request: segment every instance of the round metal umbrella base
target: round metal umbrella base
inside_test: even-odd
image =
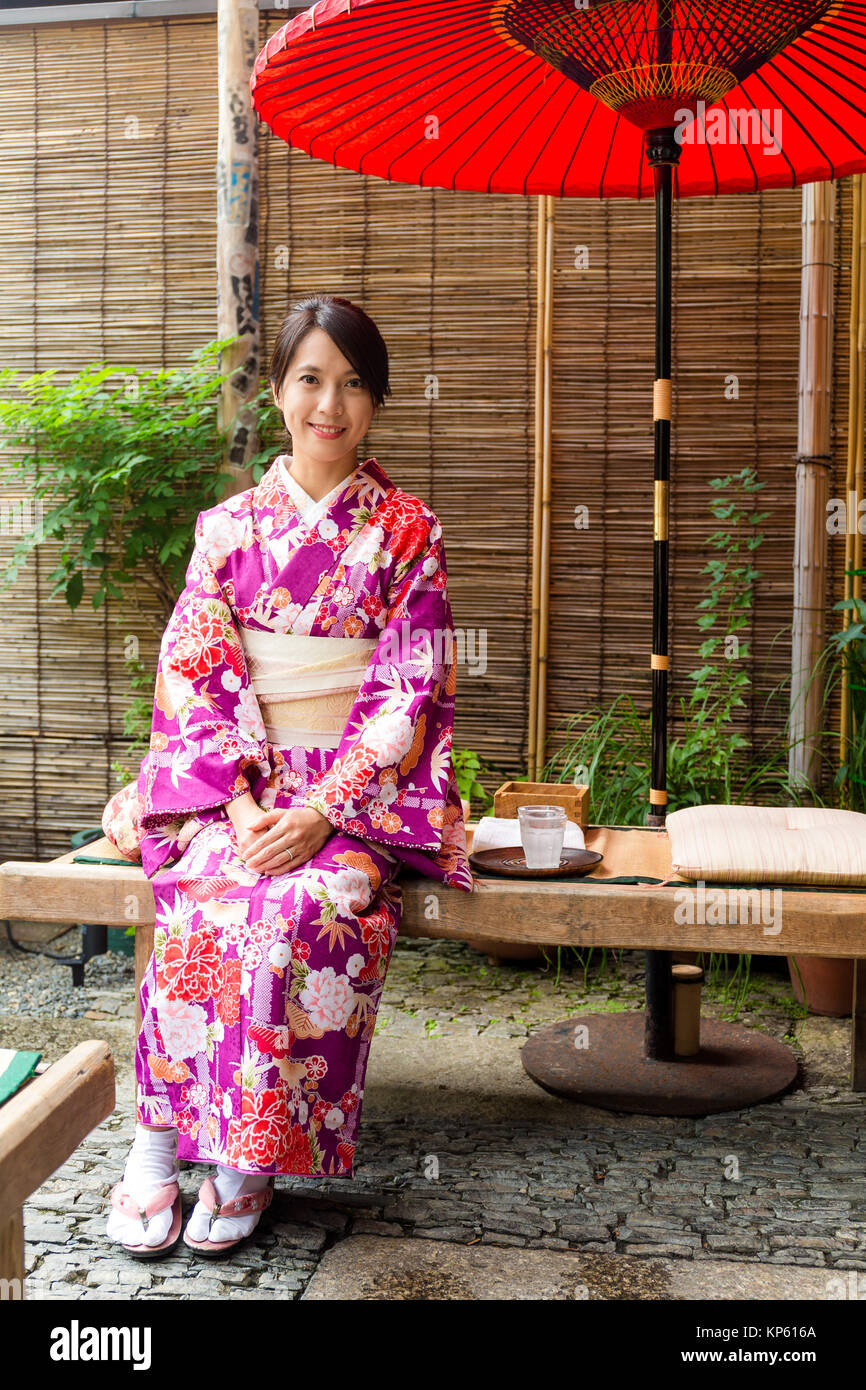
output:
[[[705,1115],[749,1106],[778,1097],[790,1087],[798,1075],[798,1062],[791,1050],[761,1032],[726,1022],[701,1019],[701,1050],[694,1056],[669,1061],[651,1060],[644,1055],[644,1011],[614,1014],[582,1015],[547,1026],[533,1035],[521,1048],[521,1060],[528,1075],[545,1090],[596,1107],[630,1113],[670,1115]]]

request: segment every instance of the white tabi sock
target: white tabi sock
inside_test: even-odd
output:
[[[179,1176],[176,1158],[178,1132],[175,1126],[152,1131],[137,1123],[133,1143],[124,1169],[123,1186],[142,1207],[155,1196],[166,1181]],[[109,1239],[126,1244],[158,1245],[165,1241],[171,1226],[172,1213],[170,1207],[152,1217],[146,1229],[140,1219],[127,1216],[112,1206],[109,1214],[106,1231]]]
[[[185,1230],[193,1240],[219,1242],[238,1239],[251,1233],[261,1216],[259,1211],[236,1217],[222,1217],[215,1220],[209,1231],[211,1211],[199,1201],[195,1205]],[[239,1196],[259,1191],[267,1187],[272,1178],[267,1174],[249,1174],[218,1164],[213,1181],[221,1205]]]

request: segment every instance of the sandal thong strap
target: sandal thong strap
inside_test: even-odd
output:
[[[173,1205],[179,1194],[178,1181],[179,1169],[175,1177],[167,1180],[143,1207],[139,1203],[119,1181],[111,1190],[109,1198],[112,1205],[123,1214],[131,1218],[140,1220],[146,1231],[151,1218]]]
[[[264,1211],[270,1205],[275,1191],[271,1185],[261,1190],[243,1195],[220,1204],[212,1179],[208,1177],[204,1181],[199,1193],[199,1199],[210,1211],[210,1224],[220,1217],[235,1217],[247,1213]]]

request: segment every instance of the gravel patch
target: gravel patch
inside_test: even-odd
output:
[[[104,1014],[125,1016],[127,1004],[134,1013],[134,959],[114,950],[88,960],[84,968],[84,983],[79,988],[73,984],[71,967],[36,952],[33,943],[27,943],[26,952],[18,950],[9,940],[4,927],[0,940],[0,1015],[25,1015],[29,1017],[78,1018],[90,1016],[94,1010]],[[60,955],[78,956],[81,951],[82,928],[75,926],[44,945],[45,950]]]

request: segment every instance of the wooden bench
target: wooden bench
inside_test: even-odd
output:
[[[856,960],[851,1032],[851,1087],[866,1092],[866,892],[780,889],[783,930],[771,935],[758,922],[721,925],[675,923],[672,902],[674,886],[609,884],[580,878],[553,880],[512,880],[476,873],[474,893],[468,894],[402,868],[404,910],[399,933],[406,936],[486,942],[509,941],[578,948],[603,947],[666,951],[695,950],[735,953],[852,957]],[[44,863],[11,861],[0,865],[0,918],[136,926],[135,967],[137,991],[153,949],[154,908],[152,888],[139,866],[121,858],[106,838]],[[116,865],[73,863],[76,856],[116,858]],[[594,827],[587,828],[586,840],[591,845]]]
[[[9,1297],[9,1281],[14,1281],[12,1296],[23,1297],[25,1272],[22,1208],[27,1198],[66,1161],[90,1131],[113,1112],[115,1105],[114,1060],[106,1042],[95,1040],[80,1043],[40,1075],[33,1078],[0,1107],[0,1278],[5,1296]]]

